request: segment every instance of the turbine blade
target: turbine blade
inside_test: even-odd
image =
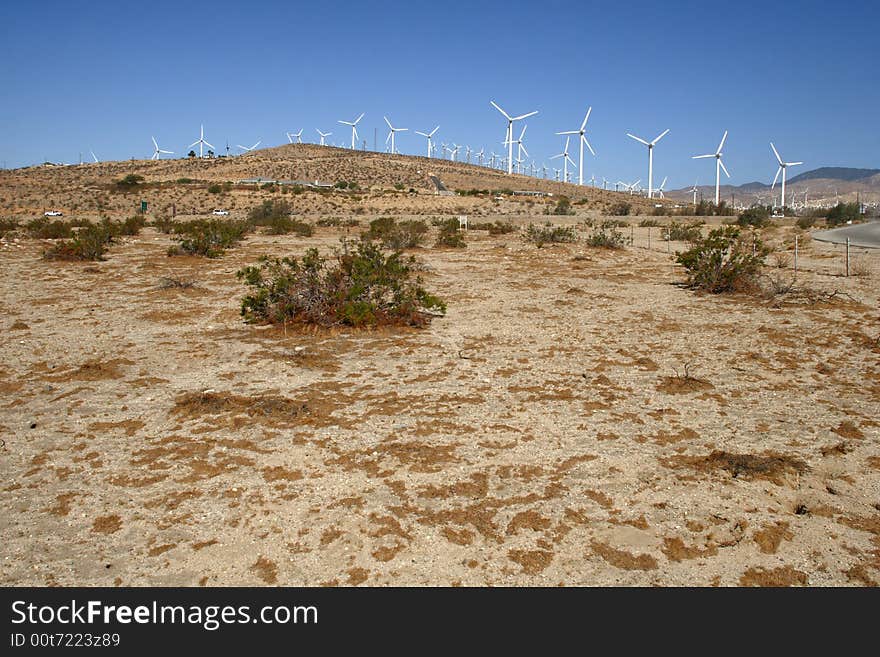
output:
[[[783,162],[776,149],[773,143],[771,141],[770,143],[771,149],[772,149],[780,165],[780,167],[783,163]]]
[[[586,115],[580,128],[579,132],[584,130],[590,116],[592,109],[591,105],[587,111]]]
[[[434,132],[435,134],[438,129],[441,126],[437,125],[434,130],[432,130],[429,136],[433,136]]]
[[[356,125],[363,117],[365,113],[361,113],[353,123]]]
[[[387,117],[383,116],[383,118],[388,126],[393,130],[393,127]]]
[[[155,137],[151,137],[152,140],[156,149],[158,149],[159,148],[156,140]]]
[[[512,118],[511,120],[521,120],[537,114],[538,114],[538,111],[532,111],[532,112]]]
[[[776,175],[771,186],[771,190],[774,188],[777,181],[779,177],[779,175],[782,171],[782,167],[780,166],[777,170]]]
[[[785,164],[787,165],[785,166],[792,166],[805,164],[802,162],[790,162]]]
[[[431,135],[418,131],[414,131],[416,135],[417,134],[425,137],[429,137]]]
[[[586,138],[582,136],[583,141],[594,156],[596,156],[596,154],[589,142]]]
[[[490,104],[496,108],[501,114],[505,116],[509,121],[512,120],[510,116],[501,108],[495,102],[490,100]]]
[[[568,135],[579,134],[579,131],[563,131],[561,132],[557,132],[554,134],[559,135]]]
[[[725,131],[721,141],[716,151],[716,153],[721,153],[726,139],[728,135],[728,131]]]
[[[206,141],[203,140],[205,145],[209,147],[209,148],[213,150],[214,148],[214,146]]]
[[[707,155],[703,155],[693,156],[692,159],[712,158],[716,157],[716,154],[705,154]]]
[[[648,142],[641,138],[636,136],[629,133],[626,133],[628,137],[629,137],[647,146],[648,146],[652,145],[648,143]]]
[[[723,162],[719,158],[719,163],[720,167],[729,179],[730,175]]]
[[[194,142],[187,147],[190,148],[191,148],[200,143],[200,140],[196,140],[198,141]]]
[[[652,145],[653,145],[660,141],[660,140],[671,130],[667,129],[666,130],[653,140]]]
[[[530,157],[528,152],[524,145],[520,144],[519,146],[528,158],[529,157]]]

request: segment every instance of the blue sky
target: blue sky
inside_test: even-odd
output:
[[[348,142],[349,130],[335,121],[366,113],[359,130],[371,149],[376,128],[381,149],[387,131],[382,116],[411,131],[395,138],[401,152],[423,154],[425,143],[411,132],[441,126],[435,139],[501,152],[506,123],[489,102],[492,98],[510,113],[541,112],[527,121],[526,147],[539,166],[561,150],[563,139],[553,132],[578,128],[588,105],[594,107],[587,133],[599,157],[585,156],[585,177],[632,180],[648,177],[646,149],[624,136],[627,131],[649,139],[670,128],[655,150],[655,182],[669,176],[668,188],[714,183],[714,163],[689,157],[714,150],[725,128],[730,132],[724,158],[735,185],[754,180],[771,182],[775,169],[768,143],[774,140],[784,159],[806,161],[800,172],[821,166],[880,167],[880,73],[880,6],[873,2],[645,2],[430,2],[317,3],[177,2],[125,3],[91,2],[4,3],[0,10],[0,163],[12,168],[48,160],[74,162],[93,149],[101,160],[150,156],[154,134],[163,148],[185,154],[203,122],[207,139],[222,151],[227,143],[279,145],[289,129],[317,142],[316,128],[334,132],[329,141]]]

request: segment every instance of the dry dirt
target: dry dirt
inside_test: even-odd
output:
[[[149,229],[112,247],[105,262],[77,264],[41,261],[45,241],[4,240],[0,254],[4,340],[0,349],[0,452],[4,585],[723,585],[873,586],[880,582],[880,326],[877,254],[859,254],[874,274],[843,278],[839,248],[801,241],[800,285],[847,293],[827,303],[773,303],[749,297],[700,296],[677,285],[683,278],[657,241],[647,250],[647,228],[634,228],[636,246],[617,253],[576,244],[538,249],[514,235],[494,237],[471,231],[466,250],[418,249],[427,288],[447,299],[449,314],[423,330],[298,332],[243,325],[238,310],[243,290],[234,273],[263,254],[299,254],[309,245],[332,250],[342,231],[323,227],[310,239],[254,235],[219,259],[166,257],[169,237]],[[161,276],[195,281],[189,289],[160,289]],[[769,231],[769,239],[788,246],[794,233],[791,227]]]

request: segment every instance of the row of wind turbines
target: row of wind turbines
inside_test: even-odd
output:
[[[562,159],[562,181],[569,182],[569,165],[578,170],[578,185],[584,185],[584,147],[595,157],[596,153],[585,134],[593,107],[589,107],[578,129],[561,131],[554,134],[567,137],[562,152],[551,156],[550,160]],[[496,159],[512,176],[515,163],[518,174],[523,172],[524,155],[530,157],[523,141],[528,125],[524,123],[518,138],[514,138],[514,124],[538,114],[538,110],[512,116],[493,100],[489,103],[504,117],[506,124],[504,139],[501,143],[507,147],[507,156],[499,160],[494,151],[488,159],[489,166],[495,167]],[[666,129],[650,141],[629,132],[626,136],[645,146],[648,152],[648,181],[647,198],[654,198],[656,191],[662,199],[666,178],[658,189],[653,186],[653,160],[654,148],[671,131]],[[715,159],[716,167],[715,204],[720,205],[721,172],[729,178],[730,174],[723,161],[724,149],[728,134],[726,130],[715,152],[693,156],[692,159]],[[781,206],[785,207],[786,172],[788,167],[804,164],[799,161],[787,162],[782,159],[772,141],[769,145],[779,165],[771,187],[775,188],[781,174]],[[390,154],[399,154],[395,142],[396,133],[405,132],[410,128],[395,126],[387,116],[382,116],[389,129],[385,142]],[[339,124],[351,127],[351,149],[356,149],[359,138],[357,126],[366,114],[362,113],[352,120],[338,120]],[[427,157],[432,158],[436,154],[437,148],[432,139],[439,129],[439,125],[429,132],[413,131],[427,140]],[[204,147],[215,149],[205,138],[204,129],[202,124],[199,138],[187,147],[191,149],[198,146],[200,159],[204,157]],[[154,151],[151,159],[160,159],[163,154],[172,154],[174,152],[160,148],[156,138],[152,137]],[[453,144],[451,149],[445,142],[441,148],[454,162],[461,146]],[[578,164],[574,162],[569,151],[572,136],[576,136],[578,143]],[[303,128],[296,133],[286,132],[289,143],[302,143]],[[326,146],[326,139],[334,133],[316,129],[320,146]],[[263,142],[259,140],[251,146],[237,145],[243,154],[253,151]],[[621,184],[632,193],[639,181],[630,185],[618,181],[616,188]],[[481,166],[484,158],[484,148],[476,154]],[[467,145],[466,150],[468,164],[473,150]],[[532,161],[532,176],[537,168]],[[696,198],[696,183],[691,190]],[[558,181],[560,169],[555,169]],[[548,168],[543,165],[544,177]],[[514,146],[518,149],[514,158]],[[595,176],[591,179],[595,185]]]

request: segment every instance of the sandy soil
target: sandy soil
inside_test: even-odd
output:
[[[0,348],[0,418],[4,552],[0,580],[4,585],[875,585],[880,579],[880,325],[877,254],[859,254],[866,276],[842,278],[840,246],[801,242],[800,284],[850,295],[816,305],[697,295],[683,288],[662,242],[647,250],[647,229],[635,228],[636,247],[616,253],[575,244],[538,249],[514,236],[469,232],[466,250],[419,249],[427,288],[447,298],[450,313],[424,330],[297,332],[243,325],[237,309],[244,290],[233,274],[261,254],[301,253],[308,245],[331,250],[341,231],[321,228],[313,238],[254,236],[219,260],[165,257],[170,239],[149,229],[112,248],[105,262],[76,264],[41,261],[41,241],[4,242],[0,251],[4,339]],[[191,289],[159,289],[162,275],[196,282]],[[771,238],[790,245],[792,229],[778,229]]]

